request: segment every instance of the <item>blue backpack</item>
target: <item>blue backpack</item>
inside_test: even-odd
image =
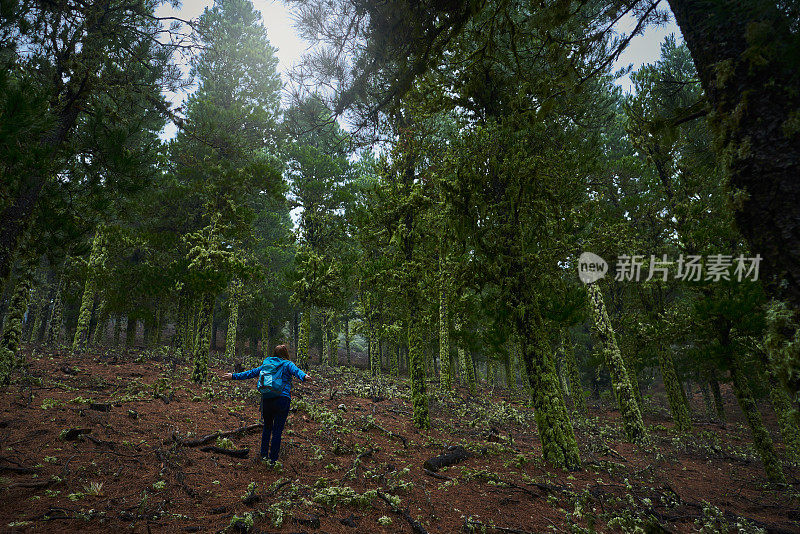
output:
[[[284,365],[288,362],[276,357],[269,357],[264,360],[258,379],[257,387],[263,397],[276,397],[280,395],[284,387],[283,373],[284,375]]]

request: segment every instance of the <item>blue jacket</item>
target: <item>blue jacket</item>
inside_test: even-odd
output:
[[[284,386],[280,396],[290,398],[291,385],[292,374],[302,381],[306,378],[306,373],[301,370],[292,362],[288,360],[283,360],[286,362],[283,366],[283,377]],[[239,373],[233,373],[232,378],[236,380],[241,380],[256,377],[258,377],[263,366],[264,365]]]

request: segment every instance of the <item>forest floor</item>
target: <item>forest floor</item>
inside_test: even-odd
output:
[[[574,423],[584,468],[571,473],[543,464],[533,413],[520,394],[510,397],[505,389],[486,390],[472,398],[462,389],[447,399],[431,386],[432,430],[422,433],[413,428],[407,381],[383,378],[379,384],[361,370],[311,367],[315,381],[294,386],[291,411],[284,434],[280,465],[272,467],[255,460],[260,441],[258,398],[253,381],[220,382],[215,374],[204,387],[189,382],[189,368],[152,352],[109,350],[81,355],[27,348],[27,371],[0,395],[0,532],[280,532],[287,533],[496,532],[500,533],[617,531],[674,532],[800,532],[800,468],[785,464],[788,486],[768,484],[731,393],[724,391],[730,422],[724,427],[697,415],[693,432],[680,436],[673,431],[662,394],[653,393],[645,418],[652,439],[645,448],[624,442],[617,411],[590,401],[590,416]],[[433,475],[424,471],[422,462],[460,444],[473,456]],[[204,447],[251,451],[242,460]],[[245,427],[243,432],[192,443],[206,435]]]

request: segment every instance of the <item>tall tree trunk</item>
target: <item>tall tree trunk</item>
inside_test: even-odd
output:
[[[447,281],[443,266],[444,261],[440,246],[440,256],[439,267],[440,271],[439,284],[439,344],[440,386],[443,390],[448,392],[452,390],[452,378],[450,366],[450,353],[449,320],[447,295]]]
[[[349,323],[349,316],[345,316],[344,324],[345,332],[344,330],[345,337],[346,359],[348,367],[351,365],[351,347],[350,343],[351,343]]]
[[[578,448],[571,422],[568,416],[560,388],[552,354],[539,323],[531,325],[518,325],[518,333],[522,343],[522,353],[533,398],[533,407],[544,459],[553,466],[573,470],[581,468],[581,463]]]
[[[128,313],[126,320],[125,341],[125,346],[128,348],[133,348],[135,344],[136,340],[137,328],[137,320]]]
[[[47,280],[47,274],[43,262],[39,262],[34,279],[35,286],[28,314],[28,326],[27,339],[29,343],[34,343],[38,341],[38,337],[43,321],[46,305],[46,300],[50,291],[50,285]]]
[[[319,314],[321,321],[321,329],[322,337],[320,349],[320,365],[328,365],[328,360],[327,355],[329,343],[329,328],[328,324],[330,319],[328,311],[323,311]]]
[[[329,365],[334,366],[338,365],[338,333],[335,327],[336,321],[334,313],[330,312],[328,319],[327,329],[328,345],[325,350],[328,350],[328,359]]]
[[[589,414],[586,403],[586,393],[582,386],[580,379],[580,373],[578,368],[573,344],[570,338],[569,331],[565,328],[562,332],[562,344],[567,375],[570,383],[574,415],[580,414],[582,416]]]
[[[701,379],[699,382],[706,412],[706,417],[711,421],[715,420],[715,415],[713,401],[710,390],[709,383],[706,381]]]
[[[34,272],[39,260],[33,255],[26,255],[23,259],[15,288],[6,314],[5,323],[0,341],[0,385],[7,385],[10,381],[10,376],[13,370],[18,364],[16,354],[21,340],[24,317],[28,307]]]
[[[738,228],[749,243],[753,255],[759,254],[764,258],[761,273],[772,296],[790,301],[795,312],[800,308],[800,227],[800,180],[800,127],[797,116],[800,105],[800,94],[797,90],[800,67],[794,46],[797,42],[795,21],[779,8],[779,3],[753,0],[670,0],[669,4],[693,58],[703,88],[711,108],[710,122],[732,186],[743,191],[735,212]],[[800,389],[799,379],[792,387],[795,392]]]
[[[770,401],[777,419],[778,425],[786,450],[787,455],[794,463],[800,463],[800,414],[796,406],[792,401],[785,388],[778,380],[775,376],[767,372],[766,379],[768,386]]]
[[[503,366],[506,386],[510,393],[516,389],[516,379],[513,367],[513,361],[514,354],[513,343],[511,340],[507,340],[505,344],[505,350],[503,354]]]
[[[191,378],[195,383],[201,383],[205,381],[208,373],[208,362],[211,349],[210,342],[210,331],[213,326],[213,316],[214,298],[211,294],[205,293],[200,300],[198,323],[196,333],[196,340],[194,344],[193,363],[193,368]]]
[[[464,345],[463,341],[459,338],[457,352],[460,372],[463,383],[468,387],[469,393],[473,395],[477,392],[475,374],[473,361],[471,355]],[[460,335],[463,323],[461,317],[457,317],[455,326],[456,330]]]
[[[46,344],[57,344],[61,341],[63,321],[63,303],[61,294],[63,290],[65,281],[66,269],[69,262],[68,254],[64,259],[53,296],[53,300],[50,311],[50,315],[46,329]]]
[[[380,352],[379,352],[377,335],[375,334],[375,330],[371,330],[369,334],[368,343],[368,347],[370,366],[370,371],[372,376],[380,376],[381,374]]]
[[[713,375],[710,381],[711,390],[714,401],[717,417],[720,423],[724,425],[726,422],[726,415],[719,382],[716,376],[716,372],[712,371]]]
[[[590,304],[599,338],[603,345],[605,360],[612,377],[612,387],[620,410],[627,439],[634,443],[640,444],[646,441],[646,432],[639,407],[624,362],[617,345],[615,335],[607,314],[601,291],[597,283],[587,284],[590,300]]]
[[[395,378],[399,376],[399,368],[400,348],[400,344],[394,341],[392,341],[389,346],[390,356],[390,372],[391,376]]]
[[[307,307],[302,313],[301,321],[299,326],[298,355],[299,367],[305,370],[308,370],[309,358],[309,346],[310,324],[310,308]]]
[[[262,351],[264,358],[271,356],[273,351],[272,346],[270,339],[270,335],[269,331],[270,325],[270,315],[269,311],[265,311],[261,327],[261,341]]]
[[[772,440],[765,426],[748,383],[746,375],[738,355],[731,353],[731,375],[733,390],[738,403],[744,414],[752,433],[754,447],[761,458],[768,478],[774,482],[784,482],[785,480],[780,462],[775,452]]]
[[[101,295],[97,308],[97,319],[94,330],[91,337],[91,345],[97,345],[102,344],[104,341],[107,324],[109,315],[105,299]]]
[[[430,428],[430,422],[426,378],[424,363],[422,332],[422,325],[418,324],[417,311],[413,310],[409,313],[408,330],[408,364],[411,383],[413,414],[413,421],[417,428],[424,429]]]
[[[94,308],[97,289],[98,278],[106,258],[106,245],[103,233],[103,228],[99,225],[96,230],[88,263],[85,285],[80,308],[77,325],[73,342],[72,350],[76,352],[85,350],[89,341],[90,330],[89,330],[93,308]]]
[[[225,352],[225,360],[231,362],[235,360],[236,354],[236,346],[238,326],[239,305],[242,283],[238,279],[234,279],[231,284],[229,304],[229,319],[226,337]]]
[[[680,382],[676,373],[673,360],[668,348],[659,345],[658,352],[659,366],[666,391],[669,405],[676,430],[681,431],[690,431],[692,426],[690,413],[681,391]]]
[[[117,314],[114,319],[113,342],[114,346],[119,347],[122,342],[121,334],[122,328],[122,314]]]

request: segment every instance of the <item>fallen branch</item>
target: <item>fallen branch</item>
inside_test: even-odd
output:
[[[450,447],[449,451],[427,460],[423,464],[423,468],[432,472],[436,472],[441,468],[456,464],[464,460],[471,458],[473,455],[462,446]]]
[[[410,525],[414,534],[428,534],[424,527],[409,514],[407,508],[406,510],[402,510],[395,506],[389,497],[381,491],[377,491],[377,495],[388,504],[394,513],[396,513],[405,519]]]
[[[35,473],[38,471],[34,468],[23,467],[7,466],[0,466],[0,471],[6,471],[24,474]]]
[[[203,452],[210,452],[224,455],[236,458],[246,458],[249,453],[249,448],[245,448],[240,450],[234,450],[226,449],[214,446],[207,446],[200,449]]]
[[[221,437],[225,437],[249,433],[262,427],[262,423],[257,423],[238,428],[230,431],[220,431],[195,439],[186,439],[180,438],[175,431],[172,435],[172,439],[180,445],[188,447],[195,447],[204,445]]]
[[[408,448],[407,442],[407,438],[394,433],[382,427],[373,421],[365,421],[365,425],[362,429],[363,431],[367,431],[372,428],[374,428],[380,431],[389,437],[389,438],[398,440],[402,442],[404,448]]]
[[[431,471],[428,469],[423,468],[425,474],[434,478],[442,480],[452,480],[452,478],[443,475],[435,472]]]

